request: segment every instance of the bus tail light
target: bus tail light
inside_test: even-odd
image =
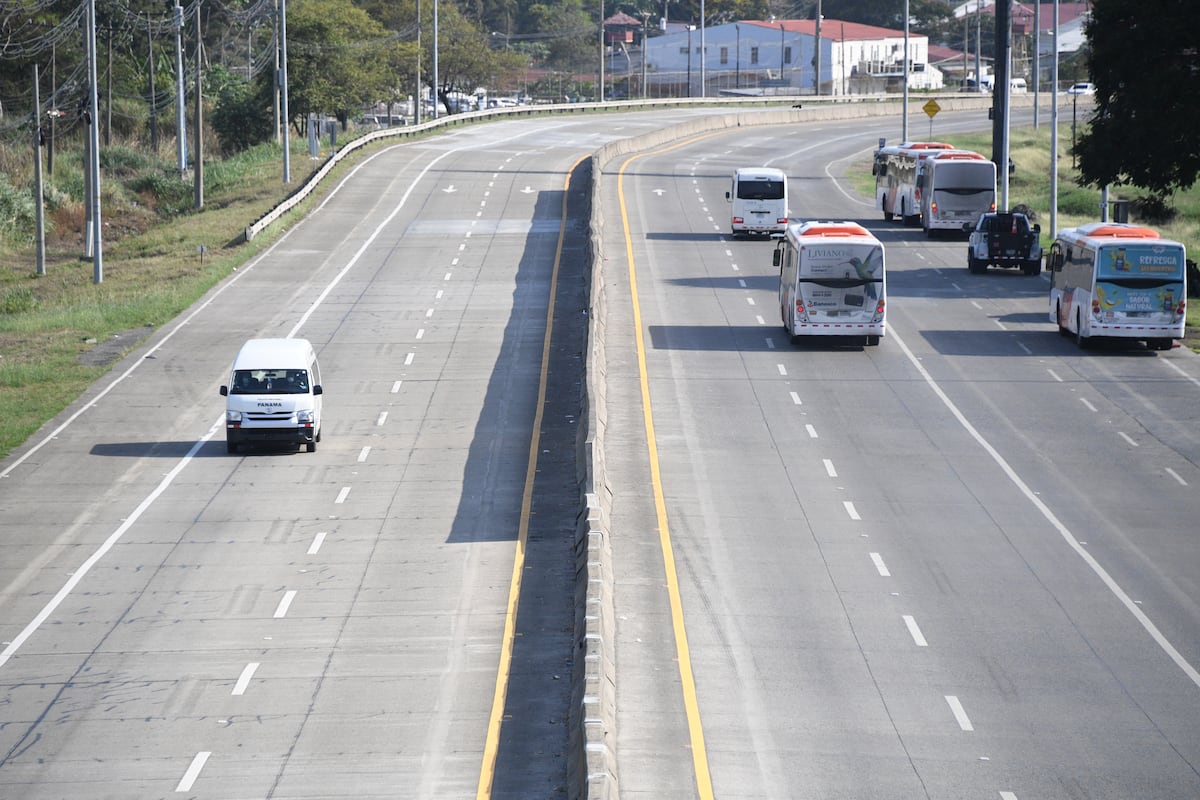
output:
[[[936,201],[931,202],[931,214],[935,216],[938,212],[938,205]]]
[[[789,221],[789,217],[780,217],[782,218],[777,218],[776,223],[782,225],[787,225]]]
[[[744,218],[735,216],[732,219],[733,224],[743,224],[744,222]]]
[[[1181,298],[1175,310],[1176,316],[1181,317],[1185,316],[1186,308],[1186,300]]]
[[[1098,299],[1093,299],[1092,304],[1092,315],[1099,318],[1101,314],[1101,305]]]

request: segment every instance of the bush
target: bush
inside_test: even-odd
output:
[[[0,173],[0,230],[6,236],[22,238],[32,238],[36,230],[36,207],[31,192],[13,187],[7,175]]]
[[[137,176],[127,183],[127,188],[139,197],[142,204],[155,210],[159,217],[167,219],[187,213],[194,206],[194,184],[183,181],[177,174],[158,171],[151,171]]]

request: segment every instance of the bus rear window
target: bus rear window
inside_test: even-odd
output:
[[[737,199],[770,200],[782,200],[785,196],[785,186],[783,181],[773,180],[738,181]]]
[[[1101,248],[1098,257],[1097,279],[1108,280],[1131,278],[1148,278],[1184,280],[1184,254],[1182,248],[1174,246],[1139,244],[1128,245],[1108,245]]]

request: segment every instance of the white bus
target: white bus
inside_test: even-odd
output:
[[[1079,347],[1084,347],[1090,337],[1114,337],[1144,340],[1151,349],[1169,350],[1174,340],[1184,336],[1186,301],[1186,255],[1183,243],[1161,239],[1154,229],[1123,223],[1093,223],[1059,232],[1047,256],[1047,267],[1050,275],[1049,318],[1064,336],[1074,334]]]
[[[948,150],[932,153],[918,163],[915,196],[918,203],[923,227],[926,236],[933,237],[934,231],[943,230],[962,231],[964,223],[975,223],[983,213],[996,211],[996,190],[997,172],[995,164],[988,158],[976,152],[963,150]]]
[[[812,222],[791,224],[775,249],[774,263],[780,270],[779,301],[783,325],[794,343],[802,336],[821,336],[860,337],[865,345],[877,345],[885,332],[886,283],[883,244],[862,226],[852,222]]]
[[[889,221],[898,215],[906,225],[915,225],[920,218],[921,212],[916,190],[918,162],[935,152],[955,149],[951,144],[939,142],[907,142],[896,146],[880,148],[876,153],[873,168],[876,179],[876,194],[878,207],[883,213],[883,218]]]
[[[726,200],[732,203],[731,216],[731,231],[734,238],[740,235],[781,233],[788,227],[789,215],[787,176],[779,169],[762,167],[758,168],[739,168],[733,173],[731,190],[726,193]]]

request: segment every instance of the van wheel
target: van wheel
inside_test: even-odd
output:
[[[227,441],[226,445],[228,454],[236,454],[238,450],[238,446],[237,443],[231,441]]]
[[[312,453],[316,451],[316,441],[306,443],[306,449],[308,453]]]

